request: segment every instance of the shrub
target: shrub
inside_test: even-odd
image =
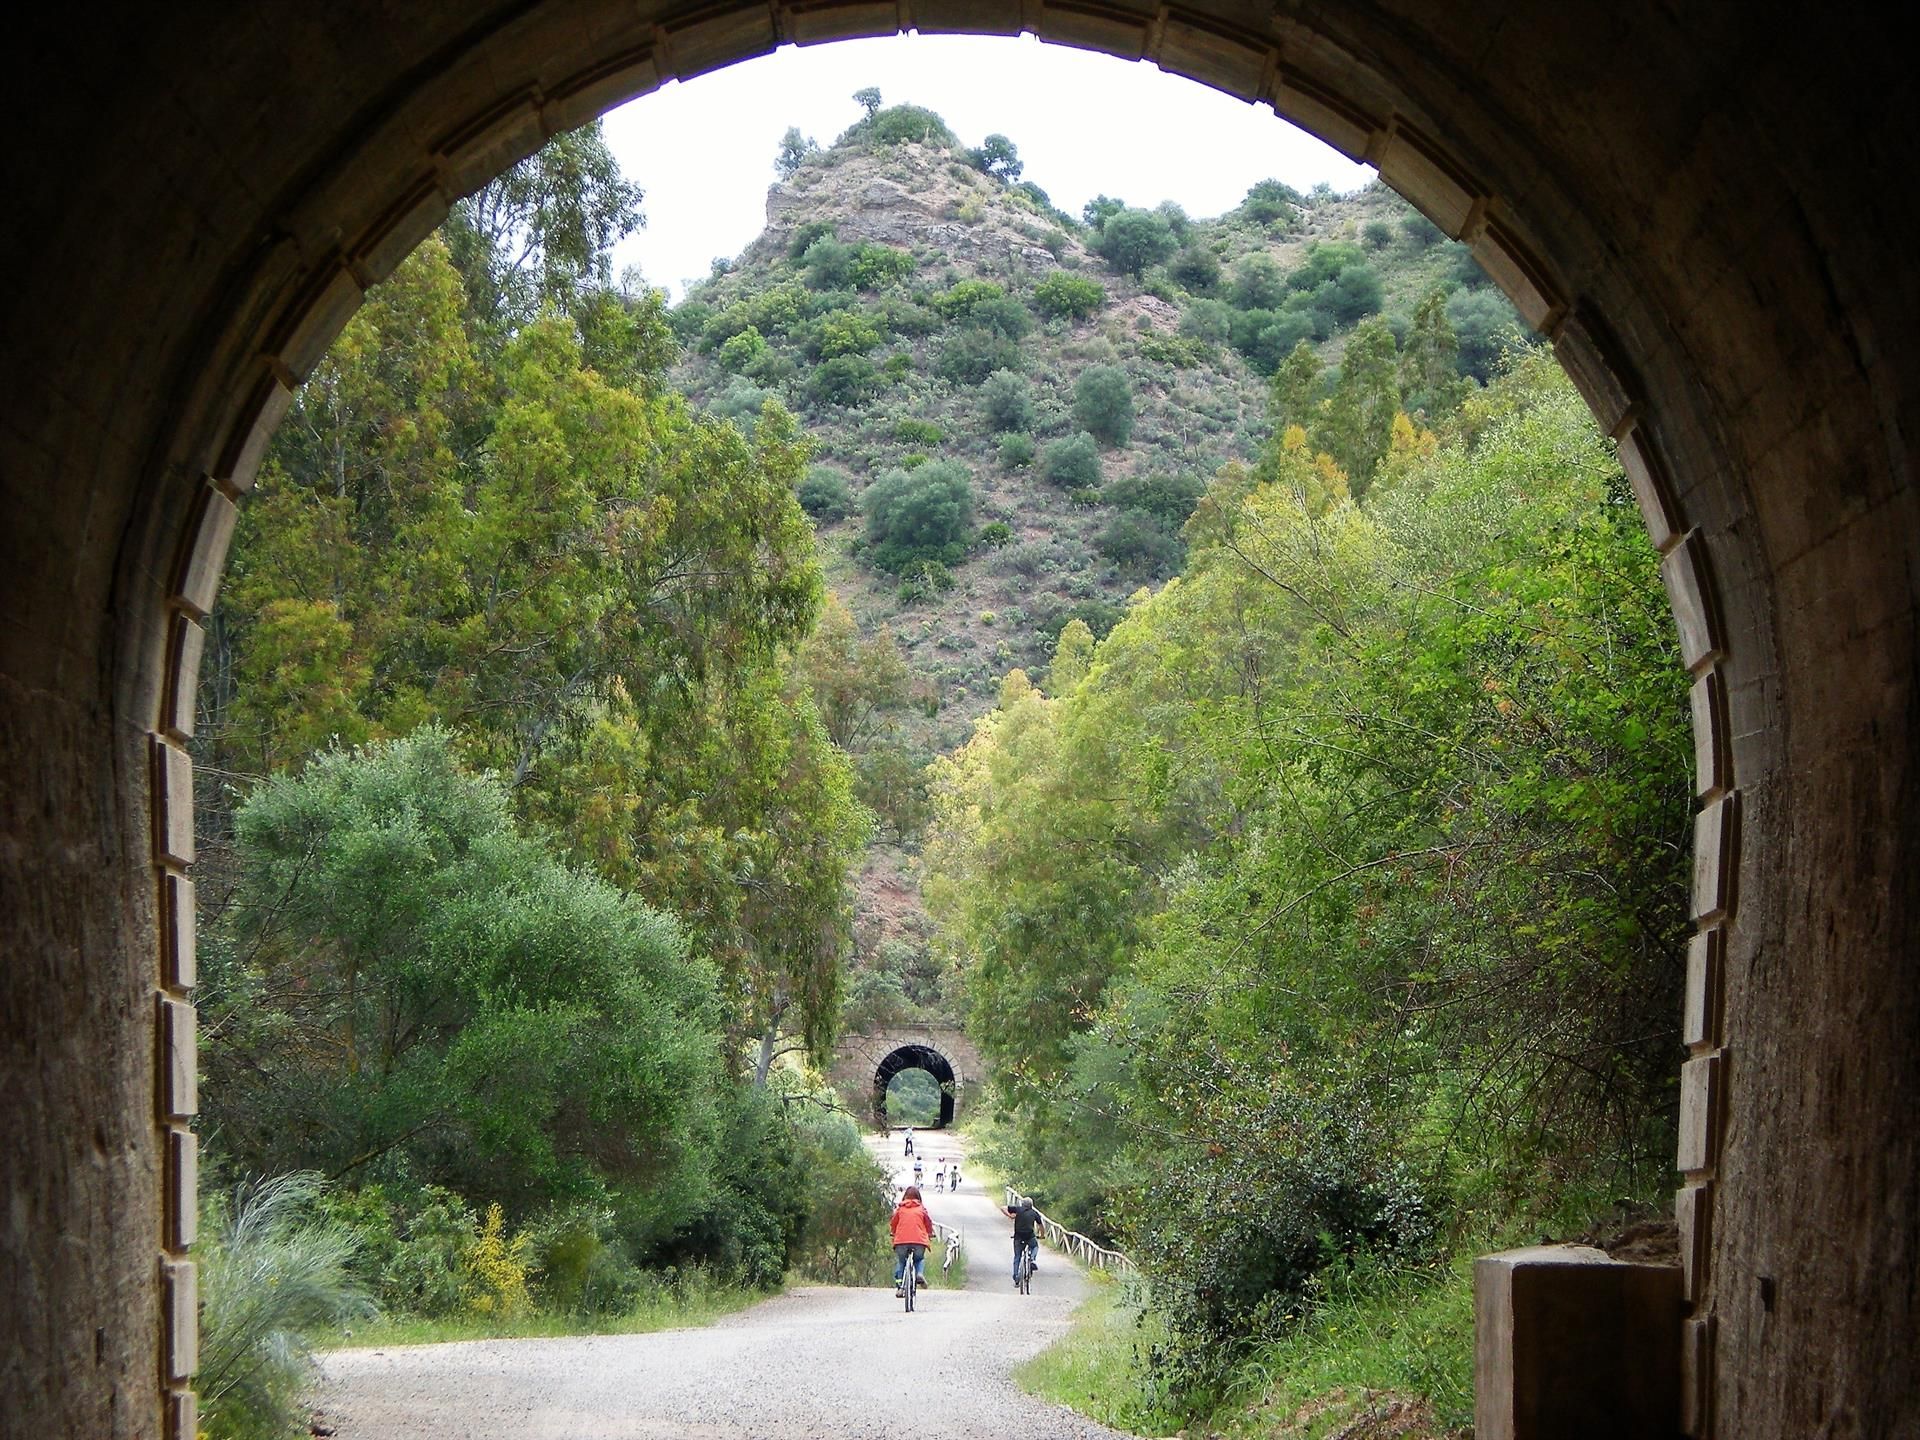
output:
[[[1190,292],[1199,295],[1211,294],[1218,286],[1221,274],[1219,261],[1212,251],[1202,246],[1190,244],[1180,251],[1169,264],[1168,273],[1175,282]]]
[[[879,380],[873,364],[863,355],[845,355],[829,359],[814,368],[807,380],[807,394],[816,404],[858,405],[870,398],[878,390]]]
[[[1142,335],[1138,352],[1143,359],[1173,366],[1179,369],[1196,368],[1212,354],[1212,345],[1208,342],[1194,338],[1170,335],[1155,331]]]
[[[1229,296],[1233,305],[1240,310],[1277,309],[1288,295],[1287,280],[1274,260],[1267,255],[1257,253],[1243,258],[1235,267],[1229,287]]]
[[[914,143],[934,145],[944,148],[954,148],[957,144],[957,138],[941,117],[931,110],[909,104],[902,104],[881,110],[853,126],[848,133],[860,135],[879,145]]]
[[[1087,489],[1098,485],[1102,476],[1098,447],[1092,435],[1082,432],[1055,441],[1047,446],[1042,463],[1042,474],[1049,483],[1069,491]]]
[[[1128,511],[1113,517],[1095,538],[1094,547],[1100,554],[1132,573],[1157,577],[1170,574],[1178,568],[1185,554],[1179,538],[1151,517],[1137,511]]]
[[[1042,314],[1052,318],[1068,317],[1079,320],[1097,313],[1106,303],[1106,290],[1096,280],[1056,270],[1034,288],[1032,297],[1034,305]]]
[[[1003,435],[998,447],[998,460],[1003,469],[1012,470],[1024,468],[1033,461],[1036,451],[1034,441],[1025,433],[1016,432]]]
[[[1362,240],[1369,249],[1381,249],[1391,244],[1394,238],[1394,230],[1391,224],[1385,220],[1378,219],[1365,223],[1362,229]]]
[[[944,292],[932,297],[931,304],[948,322],[963,322],[971,319],[976,308],[991,301],[1007,298],[1005,288],[994,282],[973,278],[956,283]]]
[[[735,334],[721,345],[715,358],[721,370],[737,374],[764,357],[768,349],[767,343],[757,328],[750,326]]]
[[[897,422],[894,428],[894,439],[907,443],[938,445],[944,440],[944,433],[940,426],[931,421],[915,418],[903,418]]]
[[[743,433],[751,437],[767,399],[771,398],[771,392],[740,382],[735,382],[709,406],[710,412],[717,417],[732,421]]]
[[[863,243],[855,247],[851,267],[851,281],[860,290],[877,290],[906,279],[916,269],[916,261],[910,252],[886,246]]]
[[[712,306],[705,301],[688,300],[668,312],[668,323],[678,341],[684,346],[692,345],[699,340],[715,313]]]
[[[1175,242],[1171,227],[1163,216],[1146,210],[1123,210],[1108,217],[1102,225],[1093,248],[1117,271],[1138,278],[1149,266],[1161,263],[1174,252]]]
[[[348,1270],[356,1244],[346,1227],[316,1212],[324,1182],[313,1172],[298,1172],[241,1186],[230,1206],[209,1197],[199,1258],[201,1305],[199,1369],[195,1384],[199,1400],[201,1432],[212,1440],[254,1440],[294,1433],[306,1420],[302,1404],[313,1370],[307,1341],[318,1331],[372,1308]]]
[[[896,591],[896,598],[901,605],[921,603],[935,599],[951,590],[955,582],[949,568],[939,560],[924,558],[910,562],[902,572],[902,577]]]
[[[1124,446],[1130,437],[1133,420],[1133,404],[1130,384],[1124,372],[1115,366],[1093,366],[1081,373],[1075,384],[1073,413],[1076,421],[1091,435],[1110,446]]]
[[[902,575],[914,562],[925,559],[957,564],[964,556],[972,520],[972,489],[967,469],[955,461],[929,463],[911,471],[896,469],[885,473],[869,490],[865,498],[866,534],[873,563],[880,570]]]
[[[1277,180],[1269,179],[1258,182],[1250,188],[1239,209],[1244,217],[1263,226],[1292,222],[1296,218],[1301,197],[1297,191]]]
[[[1444,232],[1432,221],[1423,215],[1417,213],[1408,216],[1401,221],[1401,232],[1409,246],[1417,250],[1429,248],[1444,238]]]
[[[1182,316],[1180,333],[1194,339],[1212,343],[1224,343],[1232,339],[1233,309],[1224,301],[1213,299],[1199,299],[1189,303]]]
[[[837,470],[815,464],[797,486],[797,497],[803,509],[818,520],[829,523],[844,519],[853,512],[854,502],[846,479]]]
[[[1203,483],[1192,475],[1152,475],[1123,477],[1106,486],[1102,498],[1118,511],[1140,513],[1148,516],[1170,531],[1177,531],[1189,517],[1205,488]]]
[[[1016,342],[994,331],[970,326],[947,338],[942,346],[935,368],[938,375],[957,385],[979,385],[996,370],[1016,370],[1024,363]]]
[[[996,431],[1025,431],[1031,426],[1033,415],[1030,384],[1024,376],[1003,368],[989,375],[981,387],[981,398],[988,421]]]
[[[787,254],[789,259],[799,261],[816,241],[834,236],[835,228],[831,222],[819,220],[805,222],[796,227],[788,243]]]
[[[811,340],[811,346],[822,359],[861,354],[877,347],[883,338],[880,329],[872,318],[858,311],[841,310],[822,317]]]
[[[852,282],[854,266],[854,249],[832,237],[823,237],[813,242],[807,250],[802,260],[806,283],[813,290],[830,290],[847,288]]]
[[[1010,543],[1013,534],[1010,527],[1005,521],[994,521],[983,527],[979,536],[979,542],[982,547],[990,549],[998,549]],[[983,617],[991,623],[990,612],[983,612]]]

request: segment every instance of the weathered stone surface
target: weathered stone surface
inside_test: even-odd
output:
[[[1060,37],[1137,54],[1174,20],[1177,63],[1244,95],[1250,85],[1353,155],[1380,148],[1404,124],[1539,267],[1525,278],[1578,319],[1559,339],[1613,430],[1630,419],[1658,439],[1671,531],[1700,541],[1672,567],[1690,663],[1722,675],[1730,736],[1714,766],[1739,777],[1741,847],[1719,1007],[1728,1055],[1705,1277],[1688,1343],[1690,1425],[1723,1437],[1897,1437],[1920,1433],[1914,1275],[1920,1259],[1920,798],[1920,516],[1910,437],[1920,406],[1920,195],[1903,184],[1917,101],[1906,58],[1869,9],[1512,0],[1494,22],[1430,0],[1304,6],[1197,0],[1172,16],[1114,6],[1047,21]],[[766,50],[779,41],[778,6],[671,7],[656,0],[533,0],[510,7],[399,0],[381,7],[150,9],[27,11],[12,36],[18,72],[0,104],[22,142],[9,157],[9,197],[33,222],[0,230],[4,301],[0,677],[0,1080],[19,1117],[0,1142],[5,1241],[0,1339],[9,1432],[57,1440],[161,1433],[161,1159],[153,993],[159,955],[148,733],[161,727],[171,596],[192,543],[196,497],[221,470],[267,354],[304,362],[353,295],[339,265],[375,274],[433,206],[566,116],[566,96],[611,96]],[[1040,12],[1001,0],[941,0],[910,17],[921,26],[1015,32]],[[905,12],[810,7],[811,34],[861,33]]]
[[[1476,1345],[1475,1434],[1478,1440],[1662,1440],[1672,1435],[1680,1412],[1681,1271],[1676,1266],[1616,1262],[1599,1250],[1578,1246],[1547,1246],[1482,1257],[1475,1265]]]

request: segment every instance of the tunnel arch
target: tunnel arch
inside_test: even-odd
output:
[[[933,1128],[942,1129],[952,1126],[955,1118],[960,1082],[952,1063],[935,1048],[922,1044],[909,1044],[895,1048],[882,1058],[874,1071],[873,1106],[876,1121],[884,1127],[888,1119],[886,1105],[888,1090],[892,1080],[905,1071],[917,1069],[929,1073],[941,1088],[940,1118]]]
[[[1920,399],[1912,198],[1877,183],[1902,171],[1910,99],[1891,48],[1806,5],[1744,28],[1739,10],[1523,0],[1486,27],[1434,2],[1274,8],[1216,0],[1181,7],[995,0],[702,7],[525,0],[477,8],[423,0],[368,14],[117,15],[114,47],[99,47],[84,18],[36,18],[19,43],[39,63],[5,101],[21,137],[63,137],[48,157],[15,156],[27,212],[49,218],[0,240],[10,274],[5,569],[10,623],[0,647],[0,723],[10,767],[6,869],[10,963],[7,1078],[29,1113],[83,1119],[6,1141],[15,1229],[65,1240],[15,1253],[21,1425],[41,1435],[151,1433],[163,1397],[173,1430],[191,1433],[194,1183],[190,732],[199,655],[238,501],[290,396],[360,300],[464,194],[557,133],[658,84],[796,43],[923,29],[1038,35],[1159,65],[1280,111],[1380,173],[1475,254],[1558,352],[1620,448],[1663,563],[1693,684],[1699,808],[1681,1129],[1690,1432],[1890,1434],[1920,1422],[1910,1355],[1920,1153],[1898,1117],[1918,1110],[1917,1004],[1915,611],[1920,529],[1903,421]],[[1869,1241],[1836,1256],[1824,1237],[1853,1229]],[[1749,1303],[1760,1277],[1790,1305]]]

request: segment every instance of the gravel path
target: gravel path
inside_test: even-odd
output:
[[[804,1287],[703,1328],[632,1336],[480,1342],[331,1352],[323,1357],[319,1405],[342,1440],[636,1440],[640,1437],[725,1437],[729,1440],[868,1440],[919,1432],[968,1440],[1088,1440],[1119,1434],[1020,1392],[1010,1379],[1013,1367],[1064,1332],[1087,1284],[1073,1267],[1049,1255],[1029,1297],[1016,1295],[1007,1276],[1010,1225],[972,1180],[958,1193],[926,1196],[937,1219],[964,1228],[972,1257],[966,1289],[925,1291],[909,1317],[887,1288]],[[954,1154],[958,1146],[929,1137],[931,1154]]]

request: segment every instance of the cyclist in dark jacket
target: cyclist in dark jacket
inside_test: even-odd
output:
[[[1024,1249],[1031,1259],[1030,1269],[1037,1271],[1038,1237],[1045,1235],[1045,1223],[1029,1198],[1022,1197],[1017,1207],[1003,1207],[1003,1213],[1013,1220],[1013,1280],[1018,1285],[1020,1257]]]

